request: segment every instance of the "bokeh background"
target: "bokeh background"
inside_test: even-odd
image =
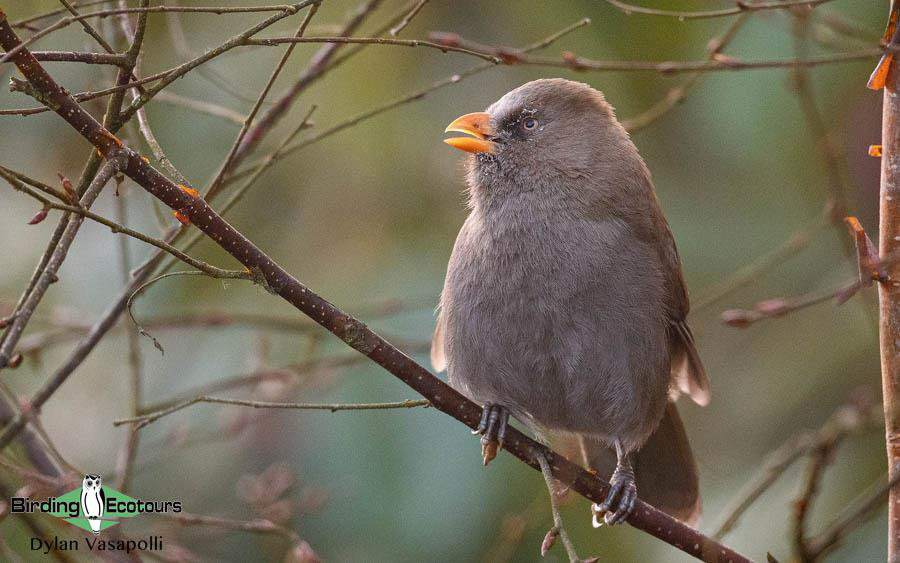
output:
[[[751,306],[762,299],[831,290],[855,277],[843,225],[814,227],[832,191],[822,151],[804,117],[789,69],[710,72],[682,104],[633,137],[650,168],[679,247],[695,308],[690,319],[713,386],[713,401],[704,409],[682,400],[681,410],[698,459],[705,507],[703,529],[708,532],[739,488],[758,471],[767,453],[798,432],[818,427],[863,386],[877,399],[880,384],[874,291],[869,289],[840,307],[831,302],[740,330],[721,324],[722,309]],[[294,529],[326,561],[533,561],[551,521],[541,476],[506,454],[482,469],[477,439],[453,419],[429,409],[344,413],[251,411],[237,407],[199,405],[164,418],[144,430],[131,495],[141,498],[181,498],[188,512],[243,519],[270,517]],[[640,114],[689,76],[645,72],[587,72],[529,66],[500,66],[342,131],[287,157],[268,172],[228,219],[308,286],[362,319],[425,363],[434,310],[455,235],[466,215],[460,154],[442,143],[444,126],[460,114],[480,110],[514,87],[537,77],[573,77],[604,91],[622,119]],[[141,338],[146,403],[166,400],[204,384],[260,369],[283,376],[221,395],[306,402],[375,402],[417,397],[374,364],[359,362],[329,335],[228,325],[154,330],[166,354]],[[701,60],[708,40],[729,26],[729,18],[691,21],[623,13],[600,1],[431,1],[401,36],[423,39],[430,31],[449,31],[488,45],[524,46],[586,16],[593,22],[549,47],[549,56],[567,50],[601,60]],[[42,421],[63,455],[79,469],[110,477],[126,431],[111,422],[128,414],[128,370],[124,332],[135,327],[125,319],[44,407]],[[314,127],[308,134],[477,64],[478,59],[421,48],[371,46],[307,90],[258,154],[272,150],[314,104]],[[116,235],[88,221],[26,337],[61,332],[64,341],[27,356],[20,369],[3,371],[4,381],[24,397],[30,395],[67,355],[78,324],[91,324],[121,287]],[[864,87],[875,60],[816,67],[809,72],[810,86],[838,155],[849,208],[875,238],[879,161],[866,155],[867,145],[879,142],[881,95]],[[0,163],[55,185],[57,171],[76,178],[91,148],[54,114],[0,118]],[[143,320],[197,313],[250,313],[296,319],[296,312],[258,287],[203,278],[170,278],[154,286],[135,304],[135,315]],[[176,166],[200,187],[215,172],[239,127],[233,122],[157,100],[146,109],[158,139]],[[176,82],[169,91],[246,113],[283,48],[240,48]],[[4,185],[0,191],[0,301],[7,308],[17,300],[56,222],[55,215],[38,226],[25,225],[39,205]],[[162,531],[167,542],[207,561],[281,560],[287,547],[282,538],[171,524],[145,515],[121,526],[129,536]],[[790,556],[793,506],[805,468],[801,462],[765,494],[725,542],[756,559]],[[884,443],[878,429],[851,438],[839,449],[814,507],[811,528],[816,532],[885,471]],[[809,55],[855,50],[878,44],[888,2],[837,0],[817,8],[810,17]],[[631,528],[592,530],[587,501],[571,494],[562,513],[580,553],[611,561],[688,561],[687,556]],[[795,17],[783,12],[760,12],[751,17],[724,53],[744,60],[795,57]],[[258,14],[220,16],[185,14],[179,22],[195,54],[264,19]],[[882,561],[887,546],[884,510],[859,527],[830,558],[834,561]],[[143,63],[145,75],[184,61],[173,40],[174,23],[164,15],[151,15]],[[52,74],[71,91],[94,90],[110,83],[111,69],[48,62]],[[808,233],[808,242],[712,303],[713,291],[799,233]],[[123,187],[129,225],[155,235],[160,229],[149,196],[127,181]],[[357,2],[325,0],[308,35],[333,33]],[[27,551],[28,533],[15,515],[0,521],[1,541],[28,561],[42,558]],[[75,25],[40,41],[41,49],[95,50],[91,40]],[[317,45],[300,45],[273,91],[277,94],[303,69]],[[3,2],[11,20],[59,7],[51,0]],[[387,0],[357,35],[364,36],[405,4]],[[227,254],[204,242],[196,255],[224,267],[236,266]],[[666,8],[691,10],[733,6],[733,2],[672,1]],[[1,108],[28,107],[34,101],[2,90]],[[115,197],[110,188],[94,207],[105,216],[115,215]],[[286,19],[264,34],[289,35],[297,24]],[[826,24],[852,21],[853,34],[838,34]],[[0,468],[5,486],[21,486],[20,476]],[[135,261],[149,255],[149,248],[129,240]],[[122,137],[149,153],[132,128]],[[398,304],[396,315],[382,315],[385,302]],[[545,559],[563,561],[559,545]],[[102,101],[85,105],[100,116]],[[269,500],[256,489],[278,492]],[[114,34],[111,19],[100,27]]]

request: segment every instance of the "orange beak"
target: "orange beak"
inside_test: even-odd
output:
[[[459,132],[468,134],[473,137],[456,137],[445,139],[444,142],[451,146],[464,151],[474,153],[492,153],[496,144],[487,138],[494,133],[491,124],[491,115],[485,112],[477,112],[461,116],[448,125],[444,132]]]

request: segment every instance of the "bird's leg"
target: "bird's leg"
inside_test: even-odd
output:
[[[554,525],[548,533],[542,546],[542,557],[551,546],[557,534],[562,540],[563,545],[571,562],[579,562],[581,561],[563,525],[562,518],[558,508],[557,495],[554,484],[554,477],[551,471],[548,457],[545,451],[535,451],[535,456],[541,468],[550,498],[550,504]]]
[[[637,497],[636,483],[630,455],[622,448],[621,444],[617,439],[615,446],[617,457],[617,465],[610,479],[610,488],[606,498],[602,503],[592,505],[594,527],[598,527],[602,524],[598,520],[598,516],[603,515],[604,522],[608,525],[614,525],[624,522],[634,508]]]
[[[489,464],[496,456],[498,449],[502,447],[507,430],[509,414],[507,408],[491,403],[486,403],[483,407],[482,417],[478,427],[472,434],[482,434],[481,440],[483,461],[485,466]]]

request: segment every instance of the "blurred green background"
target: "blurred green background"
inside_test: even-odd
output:
[[[253,411],[201,404],[162,419],[143,430],[132,497],[182,499],[187,512],[241,518],[269,517],[291,526],[325,561],[533,561],[551,521],[542,477],[504,453],[487,469],[481,467],[478,440],[455,420],[429,409],[346,413]],[[634,117],[689,77],[645,72],[580,73],[532,66],[500,66],[354,126],[289,156],[270,170],[228,219],[300,280],[426,362],[434,310],[453,240],[465,216],[460,154],[441,143],[443,129],[455,116],[484,108],[509,90],[533,78],[560,76],[584,81],[605,92],[621,118]],[[863,384],[877,394],[880,384],[874,290],[868,290],[839,307],[832,302],[740,330],[720,324],[720,311],[766,299],[832,289],[856,276],[844,226],[824,225],[801,249],[718,300],[694,309],[690,321],[713,385],[713,402],[704,409],[682,400],[681,410],[698,459],[705,508],[702,529],[709,532],[738,488],[758,471],[766,453],[803,429],[817,428]],[[681,105],[633,137],[649,166],[676,238],[693,300],[700,303],[731,276],[817,221],[831,192],[822,150],[810,133],[788,69],[710,72]],[[163,356],[141,338],[146,402],[161,401],[214,381],[260,369],[287,375],[222,396],[305,402],[375,402],[417,397],[374,364],[321,361],[354,357],[330,336],[227,326],[152,331],[166,349]],[[432,0],[400,36],[423,39],[431,31],[451,31],[482,44],[524,46],[586,16],[593,23],[555,43],[545,53],[556,56],[565,50],[602,60],[702,60],[709,40],[729,26],[730,18],[690,21],[623,13],[600,1],[451,2]],[[123,321],[44,407],[42,421],[64,456],[82,471],[111,476],[126,431],[111,422],[128,414],[128,372]],[[272,151],[314,104],[314,132],[481,62],[424,48],[371,46],[307,90],[258,153]],[[879,141],[881,95],[864,88],[876,60],[812,68],[809,84],[840,159],[849,208],[875,238],[879,163],[865,149]],[[25,337],[44,334],[56,325],[92,323],[122,286],[116,239],[106,228],[87,222]],[[76,179],[91,148],[54,114],[0,117],[0,163],[55,185],[57,171]],[[239,128],[235,123],[156,100],[146,110],[157,137],[174,164],[199,187],[215,172]],[[138,319],[206,312],[240,312],[292,317],[296,313],[258,287],[201,278],[171,278],[152,287],[134,306]],[[284,48],[244,47],[177,81],[168,91],[246,113]],[[39,205],[5,185],[0,191],[0,302],[5,309],[15,303],[56,223],[55,214],[38,226],[25,225]],[[791,555],[792,501],[798,494],[806,462],[793,467],[747,514],[725,543],[756,559]],[[281,560],[287,545],[279,538],[174,525],[147,515],[121,525],[129,536],[156,532],[205,561]],[[884,439],[877,429],[853,438],[839,449],[814,507],[811,528],[815,533],[885,470]],[[823,4],[809,16],[808,54],[856,50],[878,44],[888,3],[840,0]],[[681,552],[631,528],[592,530],[587,501],[570,494],[563,515],[581,556],[596,555],[604,561],[689,561]],[[752,16],[724,53],[744,60],[795,57],[795,18],[784,12],[759,12]],[[215,15],[185,14],[180,23],[195,55],[265,18],[263,14]],[[830,558],[835,561],[883,561],[887,544],[884,510],[855,531]],[[29,396],[66,356],[73,340],[28,355],[21,367],[2,376],[23,397]],[[172,42],[173,23],[164,15],[151,15],[142,73],[161,71],[183,61]],[[72,92],[108,86],[112,69],[48,62],[51,73]],[[275,503],[246,502],[251,477],[280,466],[295,482]],[[122,188],[130,225],[149,234],[160,232],[149,195],[127,181]],[[325,0],[307,35],[329,35],[356,5],[355,1]],[[73,25],[38,42],[39,49],[97,50],[89,37]],[[0,521],[1,540],[26,560],[41,559],[27,550],[27,532],[16,515]],[[54,1],[18,0],[1,4],[11,21],[59,6]],[[299,45],[270,100],[301,72],[317,45]],[[365,36],[406,4],[386,0],[357,35]],[[196,255],[223,267],[236,267],[234,260],[206,242]],[[672,1],[665,8],[690,10],[733,6],[733,2]],[[825,24],[836,19],[853,22],[867,42],[836,33]],[[2,89],[0,108],[28,107],[34,101]],[[109,188],[93,209],[114,217],[115,197]],[[399,315],[376,315],[380,303],[396,300],[407,305]],[[262,35],[290,35],[297,18],[282,21]],[[129,240],[135,261],[148,255],[150,249]],[[150,154],[133,128],[121,136]],[[20,477],[0,468],[3,483],[18,488]],[[563,561],[565,552],[557,545],[545,560]],[[96,116],[102,115],[103,101],[84,104]],[[114,20],[97,24],[114,38]]]

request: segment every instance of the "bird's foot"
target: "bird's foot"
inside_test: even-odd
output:
[[[482,416],[478,428],[472,433],[481,435],[481,441],[483,462],[486,467],[496,456],[499,449],[502,448],[506,433],[508,424],[509,413],[506,408],[496,404],[486,403],[483,407]]]
[[[593,516],[592,524],[595,528],[600,527],[604,522],[608,525],[615,525],[624,522],[634,509],[637,497],[637,489],[633,470],[629,462],[628,464],[618,464],[610,480],[610,487],[606,498],[601,504],[593,504],[591,508]],[[597,518],[600,516],[604,517],[602,522]]]

